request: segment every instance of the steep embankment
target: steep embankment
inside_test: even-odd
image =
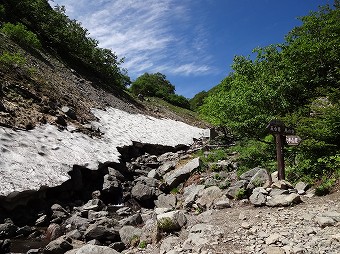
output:
[[[53,56],[44,51],[32,50],[25,50],[2,34],[0,34],[0,52],[7,52],[11,55],[18,55],[22,62],[8,61],[0,71],[1,85],[0,123],[0,141],[1,151],[0,172],[2,176],[0,194],[5,196],[13,192],[19,192],[27,190],[36,190],[43,186],[56,186],[69,179],[69,171],[76,165],[96,170],[100,164],[108,162],[117,162],[120,155],[116,148],[130,145],[135,142],[175,146],[181,144],[188,144],[201,135],[201,129],[176,121],[177,117],[166,108],[161,106],[143,105],[135,101],[123,92],[112,93],[99,89],[95,81],[86,79]],[[170,117],[175,120],[159,119],[162,117]],[[181,121],[185,121],[185,117],[181,117]]]

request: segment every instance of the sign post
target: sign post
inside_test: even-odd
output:
[[[285,178],[285,174],[284,153],[284,146],[285,142],[289,145],[297,145],[301,142],[301,138],[299,136],[295,136],[295,130],[291,127],[286,127],[283,122],[282,122],[278,120],[273,120],[271,121],[270,121],[266,128],[270,133],[274,135],[275,139],[276,147],[277,165],[278,169],[278,179],[280,180],[284,180]]]

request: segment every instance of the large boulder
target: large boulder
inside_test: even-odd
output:
[[[140,241],[143,242],[150,244],[155,244],[161,239],[161,235],[159,229],[158,224],[156,219],[148,219],[142,229],[142,232],[140,237]]]
[[[266,183],[268,188],[268,185],[269,187],[271,181],[271,177],[268,173],[267,170],[260,168],[255,168],[259,170],[250,178],[249,183],[247,186],[247,189],[253,189],[257,187],[263,187]]]
[[[183,199],[184,197],[183,207],[188,209],[189,208],[194,204],[198,195],[200,191],[201,191],[206,187],[203,185],[190,185],[184,188]]]
[[[172,189],[176,187],[181,183],[182,183],[187,180],[194,171],[198,169],[201,165],[201,163],[200,158],[196,157],[198,158],[193,159],[186,164],[182,167],[174,170],[164,176],[165,183],[168,185],[169,189]]]
[[[85,239],[88,241],[94,239],[101,241],[118,241],[119,239],[119,234],[117,230],[105,226],[99,225],[96,223],[91,225],[87,228],[87,229],[84,235]]]
[[[202,190],[201,190],[196,201],[196,203],[198,206],[198,207],[207,209],[213,206],[215,202],[221,200],[224,196],[224,195],[221,189],[216,186],[212,186]]]
[[[254,189],[252,195],[249,197],[249,201],[255,206],[261,206],[266,204],[268,192],[263,188],[261,187],[259,187]]]
[[[124,226],[119,230],[119,234],[122,242],[127,246],[135,246],[139,242],[142,231],[141,229],[133,226]]]
[[[271,197],[268,197],[267,200],[266,205],[269,206],[273,207],[280,206],[288,206],[302,202],[301,198],[298,194],[294,193],[290,193],[292,194],[284,195],[279,195]]]
[[[155,205],[159,208],[172,208],[172,209],[176,207],[177,200],[176,195],[170,194],[160,194],[155,202]]]
[[[69,250],[71,250],[73,247],[71,243],[73,241],[69,238],[64,237],[60,237],[55,240],[50,242],[44,249],[43,252],[45,254],[63,254]]]
[[[141,182],[139,182],[135,185],[134,185],[131,191],[132,198],[133,197],[137,199],[137,200],[142,201],[153,199],[155,195],[155,191],[154,188]]]
[[[228,188],[226,192],[226,196],[229,198],[235,198],[237,194],[238,193],[239,193],[241,189],[246,189],[246,187],[249,182],[248,180],[241,180],[239,181],[238,181]]]
[[[157,221],[159,229],[168,232],[179,230],[187,223],[187,219],[185,215],[182,211],[178,210],[174,210],[176,211],[173,211],[157,215]]]

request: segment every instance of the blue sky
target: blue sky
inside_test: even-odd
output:
[[[310,11],[316,11],[320,5],[333,4],[333,0],[76,0],[50,0],[51,5],[64,5],[68,16],[79,21],[89,32],[91,37],[97,39],[100,47],[108,48],[117,54],[119,58],[126,58],[122,66],[128,70],[128,75],[134,80],[145,72],[151,73],[162,72],[176,88],[177,93],[189,98],[203,90],[208,90],[217,84],[230,73],[233,59],[235,55],[249,56],[254,48],[283,42],[285,36],[292,28],[301,24],[297,17],[308,15]]]

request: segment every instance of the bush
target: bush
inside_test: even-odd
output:
[[[236,146],[232,147],[232,151],[236,151],[239,155],[238,160],[240,164],[238,170],[238,174],[242,174],[243,172],[247,171],[252,168],[259,166],[271,169],[271,168],[275,168],[276,163],[275,144],[272,138],[272,136],[268,136],[263,142],[256,140],[249,139],[239,142]]]
[[[336,181],[335,179],[326,179],[324,176],[321,183],[317,188],[316,186],[315,193],[318,196],[326,195],[329,194]]]
[[[235,199],[240,200],[246,197],[246,190],[243,188],[241,188],[236,192]]]
[[[26,46],[40,49],[41,48],[41,44],[36,34],[28,30],[27,30],[26,26],[20,23],[17,23],[16,25],[9,23],[5,23],[1,29],[0,31],[7,35],[8,36],[19,44]]]
[[[26,59],[19,53],[15,53],[13,54],[7,51],[6,51],[1,55],[0,56],[0,63],[3,65],[9,66],[14,65],[22,66],[26,63]]]

